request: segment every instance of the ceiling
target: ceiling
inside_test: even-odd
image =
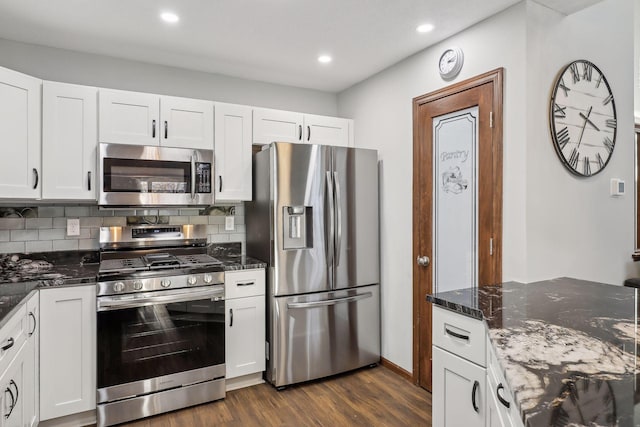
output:
[[[234,76],[249,79],[335,92],[343,90],[399,61],[472,25],[519,1],[513,0],[187,0],[0,0],[0,38]],[[173,11],[181,17],[177,24],[169,25],[158,19],[161,11]],[[416,26],[430,22],[436,29],[424,34],[416,33]],[[333,62],[321,65],[316,58],[321,54],[332,55]]]

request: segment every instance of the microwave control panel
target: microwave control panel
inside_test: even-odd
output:
[[[196,163],[196,186],[195,193],[211,193],[211,163]]]

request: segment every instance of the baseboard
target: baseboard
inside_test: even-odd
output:
[[[91,425],[95,425],[97,420],[96,415],[96,410],[92,410],[84,412],[43,421],[39,422],[39,427],[74,427]]]
[[[263,372],[259,372],[257,373],[251,374],[231,379],[226,379],[226,391],[230,391],[259,384],[264,383],[263,376]]]
[[[411,373],[390,361],[384,358],[381,358],[381,360],[380,364],[395,373],[402,377],[411,382],[413,382],[413,376]]]

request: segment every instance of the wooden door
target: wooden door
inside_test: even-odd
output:
[[[171,147],[213,150],[214,142],[214,103],[210,101],[175,97],[163,96],[160,100],[160,146]]]
[[[99,142],[106,143],[114,143],[140,145],[159,145],[159,138],[161,127],[159,120],[160,96],[152,94],[104,89],[99,91]]]
[[[502,69],[493,71],[417,98],[413,99],[414,135],[413,241],[415,265],[413,270],[414,306],[414,350],[413,377],[416,384],[431,390],[432,319],[431,304],[426,301],[426,296],[434,291],[432,264],[444,265],[447,260],[442,258],[434,250],[438,232],[434,225],[434,195],[436,186],[448,186],[452,190],[468,184],[465,180],[476,179],[475,188],[477,194],[473,207],[477,212],[473,239],[475,247],[471,252],[476,271],[473,281],[461,283],[459,288],[501,283],[502,204]],[[434,151],[436,134],[434,124],[456,112],[472,114],[477,121],[476,176],[462,178],[457,170],[447,176],[446,171],[438,171],[439,175],[434,177],[437,167]],[[443,257],[456,255],[456,250],[443,250]]]
[[[96,192],[97,134],[97,88],[47,81],[43,83],[43,152],[42,167],[44,176],[42,194],[43,199],[61,199],[96,200]]]

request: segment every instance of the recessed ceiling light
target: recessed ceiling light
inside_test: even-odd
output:
[[[416,28],[416,31],[420,33],[426,33],[432,31],[434,28],[435,27],[431,24],[422,24]]]
[[[162,20],[168,23],[175,23],[179,21],[179,19],[180,19],[178,15],[172,12],[162,12],[160,16]]]
[[[332,60],[331,56],[327,55],[321,55],[318,57],[318,61],[321,63],[330,63]]]

